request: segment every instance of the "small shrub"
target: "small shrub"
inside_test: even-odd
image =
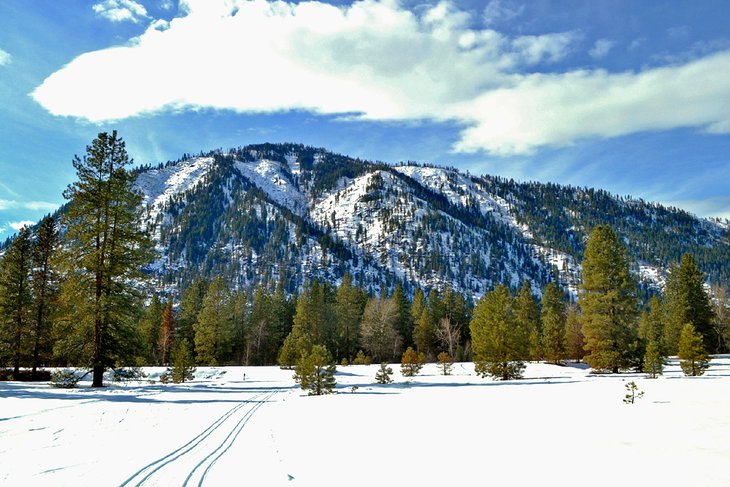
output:
[[[369,356],[366,356],[362,350],[359,350],[356,355],[355,359],[353,361],[353,365],[370,365],[372,360]]]
[[[417,353],[409,346],[402,356],[401,367],[402,376],[413,377],[419,373],[425,362],[425,355],[422,353]]]
[[[628,391],[623,400],[624,404],[634,404],[635,400],[643,397],[644,392],[640,390],[634,381],[629,381],[625,386],[626,390]]]
[[[450,355],[446,352],[441,352],[437,357],[442,374],[443,375],[450,375],[453,365],[453,360]]]
[[[114,369],[112,375],[112,381],[117,382],[140,381],[147,377],[147,374],[144,373],[140,367],[132,367],[126,368]]]
[[[321,345],[315,345],[309,354],[302,357],[298,362],[295,368],[295,381],[300,385],[303,390],[308,390],[310,395],[319,395],[332,393],[336,383],[335,376],[336,369],[333,359],[325,347]]]
[[[69,369],[64,369],[59,371],[52,373],[51,377],[50,386],[57,388],[74,388],[80,379],[74,371]]]
[[[378,384],[388,384],[393,382],[391,376],[393,372],[392,368],[385,363],[381,363],[379,369],[376,374],[375,379]]]
[[[345,367],[349,365],[347,358],[342,358],[341,362],[341,366]]]

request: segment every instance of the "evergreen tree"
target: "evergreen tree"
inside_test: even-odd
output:
[[[530,359],[535,361],[541,360],[543,355],[542,344],[542,327],[539,306],[532,293],[532,288],[529,281],[525,280],[519,290],[514,302],[514,311],[515,333],[519,334],[518,340],[522,342],[526,340],[528,344],[525,357],[521,357],[522,360]]]
[[[324,345],[313,345],[311,350],[300,358],[297,363],[294,377],[296,382],[300,385],[303,390],[309,391],[309,395],[320,395],[332,393],[336,383],[335,377],[336,369],[333,358]]]
[[[142,296],[136,283],[145,277],[142,268],[152,260],[154,253],[149,235],[139,227],[138,209],[142,200],[141,194],[133,189],[134,175],[125,168],[133,162],[128,158],[123,139],[114,131],[110,134],[101,132],[87,149],[83,160],[76,156],[73,161],[79,179],[66,189],[64,196],[69,202],[61,224],[66,228],[63,264],[64,284],[72,288],[64,296],[86,301],[84,305],[74,303],[71,308],[84,314],[74,318],[79,327],[90,326],[92,339],[89,354],[89,361],[93,368],[92,387],[102,387],[104,369],[128,359],[133,352],[133,326]],[[77,329],[84,336],[85,331]]]
[[[713,320],[713,312],[709,297],[704,287],[705,277],[697,266],[693,257],[685,253],[679,266],[673,266],[667,278],[665,295],[667,307],[667,324],[665,334],[665,343],[670,354],[677,353],[681,330],[688,323],[693,325],[696,331],[702,335],[706,350],[710,350],[717,342],[712,324]]]
[[[643,368],[644,372],[648,373],[651,378],[656,378],[657,376],[662,374],[666,357],[662,356],[660,344],[656,339],[650,339],[647,344],[644,357]]]
[[[713,305],[715,334],[718,340],[716,350],[720,353],[727,353],[730,349],[730,300],[727,288],[722,286],[713,286],[712,296],[714,296]]]
[[[28,359],[28,348],[27,344],[30,340],[32,329],[32,300],[31,285],[32,255],[33,245],[30,228],[24,226],[13,240],[0,262],[0,312],[4,330],[2,334],[6,339],[6,346],[10,351],[14,377],[18,377],[21,363]]]
[[[398,309],[396,304],[391,298],[372,298],[367,302],[363,315],[361,329],[361,341],[366,350],[370,352],[374,359],[381,362],[397,356],[400,348],[400,338],[395,328],[398,318]]]
[[[176,332],[176,340],[187,340],[193,356],[195,352],[194,348],[195,338],[194,326],[197,322],[198,316],[202,308],[204,298],[208,290],[210,283],[201,277],[196,277],[182,293],[178,316],[178,328]]]
[[[663,344],[664,338],[664,326],[665,318],[664,307],[657,296],[652,296],[649,301],[648,310],[644,310],[639,321],[639,338],[647,342],[655,342],[662,353],[665,348]]]
[[[186,381],[193,380],[195,371],[194,362],[192,355],[190,352],[188,343],[186,339],[178,341],[172,353],[171,357],[173,364],[171,371],[172,379],[174,383],[182,383]]]
[[[142,348],[142,355],[141,360],[143,364],[156,364],[158,361],[158,348],[157,348],[164,309],[164,307],[158,296],[154,295],[145,310],[139,322],[138,328],[139,336]]]
[[[157,344],[160,365],[165,365],[169,362],[170,352],[172,348],[176,327],[176,323],[175,314],[173,308],[173,303],[172,296],[169,296],[167,303],[163,311],[160,329]]]
[[[272,314],[273,309],[271,297],[261,285],[255,291],[248,321],[246,336],[246,357],[245,361],[246,365],[264,365],[265,361],[265,355],[273,326],[273,322],[275,318]]]
[[[565,341],[565,333],[566,319],[564,295],[555,283],[551,282],[547,286],[543,295],[541,316],[543,325],[543,335],[542,342],[545,360],[551,363],[558,365],[566,358]]]
[[[626,250],[610,226],[599,225],[592,232],[588,240],[583,260],[582,281],[579,297],[579,303],[583,312],[582,317],[586,355],[585,360],[594,370],[618,372],[632,363],[633,346],[636,340],[634,322],[637,311],[637,287],[629,269],[629,264]]]
[[[230,304],[230,293],[223,279],[219,276],[211,282],[202,304],[202,308],[194,325],[196,357],[198,363],[216,366],[225,362],[228,358],[232,343],[233,328],[231,319]]]
[[[437,357],[437,359],[443,375],[450,375],[453,364],[453,360],[449,353],[445,352],[441,352]]]
[[[51,216],[47,216],[42,219],[37,228],[35,242],[33,248],[33,262],[32,291],[34,299],[35,329],[34,327],[32,358],[32,379],[36,378],[37,368],[43,363],[49,363],[52,354],[51,345],[51,312],[58,293],[58,277],[53,261],[56,254],[59,242],[59,236],[55,221]]]
[[[231,298],[232,346],[232,354],[233,360],[236,365],[249,365],[250,345],[248,337],[251,330],[252,320],[250,320],[252,313],[249,312],[249,293],[241,290],[235,290]],[[264,357],[268,348],[267,345],[270,338],[268,327],[271,325],[269,316],[267,317],[266,324],[267,328],[265,334],[266,340],[262,340],[260,355],[261,355],[261,365],[266,363]],[[270,308],[268,313],[273,314],[275,310],[270,299],[268,299]]]
[[[706,351],[702,334],[696,331],[694,327],[691,323],[687,323],[682,329],[680,336],[679,343],[678,356],[680,360],[680,365],[685,375],[690,376],[698,376],[703,375],[705,370],[709,367],[709,356]]]
[[[337,356],[352,360],[359,345],[360,325],[363,309],[364,297],[362,291],[357,287],[352,284],[352,277],[346,273],[335,295],[335,313],[338,341],[338,351]]]
[[[417,352],[410,347],[408,347],[402,356],[401,363],[401,372],[404,377],[413,377],[419,373],[425,362],[425,355],[421,352]]]
[[[391,376],[393,372],[392,368],[385,363],[381,363],[375,377],[377,384],[388,384],[393,382]]]
[[[470,326],[475,360],[475,371],[483,377],[487,375],[504,380],[521,378],[525,366],[522,360],[527,354],[528,343],[523,333],[514,333],[514,300],[508,288],[502,285],[498,285],[491,291],[485,294],[476,305]]]
[[[582,331],[582,325],[580,319],[580,314],[577,306],[573,305],[569,307],[566,318],[565,329],[565,348],[567,357],[575,361],[581,361],[584,355],[584,339]]]
[[[411,311],[411,304],[402,285],[399,281],[396,285],[392,298],[398,309],[398,320],[396,324],[396,329],[400,336],[403,347],[413,346],[413,334],[414,322]]]

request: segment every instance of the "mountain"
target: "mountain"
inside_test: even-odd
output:
[[[727,222],[697,218],[687,212],[634,198],[614,196],[602,190],[532,182],[520,182],[492,176],[478,177],[450,168],[412,164],[390,165],[348,157],[321,149],[293,144],[260,144],[190,156],[163,165],[139,168],[136,183],[144,195],[143,223],[154,232],[160,257],[150,268],[160,289],[184,288],[195,276],[223,276],[234,286],[261,284],[273,287],[280,283],[291,293],[312,277],[336,283],[349,272],[360,285],[375,292],[402,282],[406,289],[451,287],[477,299],[496,282],[515,287],[528,278],[536,291],[556,277],[565,289],[575,292],[583,248],[588,232],[598,223],[610,223],[625,240],[645,289],[659,286],[668,267],[690,251],[713,282],[730,283],[730,238]]]

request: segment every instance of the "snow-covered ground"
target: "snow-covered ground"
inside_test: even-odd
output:
[[[293,382],[292,372],[273,367],[198,368],[195,380],[185,385],[138,383],[93,390],[86,383],[74,390],[52,389],[46,384],[0,383],[0,486],[263,485],[311,486],[438,485],[538,485],[583,486],[599,485],[730,486],[730,355],[714,358],[706,376],[685,379],[674,361],[660,379],[652,380],[640,375],[593,376],[584,367],[529,364],[523,381],[497,382],[475,376],[472,364],[455,364],[453,376],[439,376],[436,365],[429,364],[413,380],[405,380],[393,364],[395,384],[374,385],[376,365],[339,367],[337,395],[307,398]],[[626,383],[633,379],[646,394],[633,405],[623,404]],[[159,376],[159,369],[146,369],[152,380]]]

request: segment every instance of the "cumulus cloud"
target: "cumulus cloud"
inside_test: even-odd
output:
[[[34,224],[35,222],[28,220],[22,220],[24,221],[13,222],[9,222],[8,225],[13,229],[16,231],[20,231],[22,228],[30,226]]]
[[[133,0],[104,0],[104,1],[93,5],[92,8],[98,15],[113,22],[119,22],[130,21],[134,23],[138,23],[143,20],[149,18],[148,14],[144,6]]]
[[[724,131],[730,119],[730,78],[721,74],[730,71],[730,50],[683,64],[624,73],[584,70],[545,74],[536,71],[569,55],[578,36],[570,31],[512,38],[489,28],[476,29],[471,15],[446,1],[424,10],[409,11],[395,0],[364,0],[342,7],[307,1],[298,3],[258,0],[183,0],[178,7],[183,16],[167,22],[153,21],[143,34],[126,45],[83,54],[47,78],[31,95],[52,114],[101,122],[169,110],[224,109],[247,113],[301,110],[367,120],[431,120],[457,122],[465,127],[454,149],[467,152],[484,151],[502,155],[527,154],[545,145],[568,145],[583,137],[609,137],[640,131],[696,126],[711,132]]]
[[[610,51],[614,47],[614,42],[610,40],[606,39],[600,39],[595,42],[593,48],[589,51],[589,55],[595,59],[599,59],[605,57]]]
[[[0,66],[2,66],[10,63],[11,61],[11,55],[7,52],[1,49],[0,50]]]

